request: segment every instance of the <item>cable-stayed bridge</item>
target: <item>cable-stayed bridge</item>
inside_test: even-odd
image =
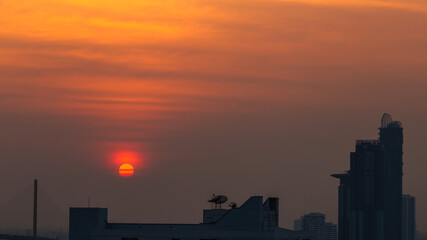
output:
[[[33,185],[30,185],[14,196],[5,203],[0,205],[0,240],[64,240],[68,239],[68,222],[67,215],[54,201],[46,192],[36,179]]]

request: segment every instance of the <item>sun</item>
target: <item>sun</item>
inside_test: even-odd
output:
[[[119,174],[123,177],[131,177],[134,173],[134,167],[132,165],[125,163],[127,164],[122,164],[119,169]]]

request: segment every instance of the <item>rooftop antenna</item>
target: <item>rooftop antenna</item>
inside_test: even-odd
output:
[[[38,181],[36,178],[34,181],[34,194],[33,198],[34,202],[33,209],[33,239],[37,239],[37,200],[38,196],[37,195],[38,187],[37,185]]]

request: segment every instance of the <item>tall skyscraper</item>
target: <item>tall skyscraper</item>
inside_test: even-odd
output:
[[[403,173],[402,168],[403,163],[402,158],[403,153],[402,149],[403,141],[403,131],[401,123],[398,121],[392,121],[392,117],[388,114],[384,114],[382,118],[380,132],[380,140],[383,149],[384,169],[384,214],[384,239],[391,240],[400,240],[402,235],[402,212],[401,208],[402,204],[402,177]]]
[[[416,238],[416,221],[415,208],[416,210],[415,203],[415,197],[414,197],[410,195],[403,195],[402,198],[402,240],[415,240]]]
[[[315,236],[315,240],[337,240],[337,226],[332,223],[325,222],[325,215],[321,213],[310,213],[302,216],[301,218],[294,221],[294,230],[299,231],[312,232]]]
[[[381,121],[381,125],[378,140],[357,140],[355,152],[350,153],[350,170],[343,174],[333,174],[332,176],[340,179],[339,192],[338,240],[400,240],[402,235],[402,160],[403,130],[400,121],[393,121],[389,114],[383,114]]]

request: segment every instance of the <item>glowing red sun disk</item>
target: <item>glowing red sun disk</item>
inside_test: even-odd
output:
[[[132,165],[128,164],[122,164],[119,169],[119,174],[123,177],[131,177],[134,173],[134,169]]]

